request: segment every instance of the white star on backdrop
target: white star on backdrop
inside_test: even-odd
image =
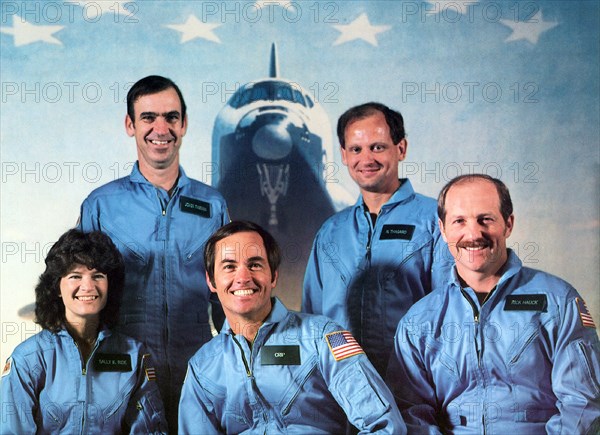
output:
[[[180,43],[184,43],[199,38],[204,39],[218,43],[221,43],[220,39],[214,34],[212,30],[222,25],[220,24],[204,23],[198,19],[192,13],[184,24],[174,24],[166,25],[164,26],[183,33],[182,34]]]
[[[62,45],[61,41],[53,36],[53,34],[63,29],[65,26],[53,25],[34,25],[19,17],[13,15],[13,27],[4,27],[0,28],[0,32],[12,35],[14,39],[15,46],[21,46],[33,43],[39,41],[60,45]]]
[[[479,0],[465,1],[460,1],[446,0],[440,1],[430,0],[426,0],[426,2],[436,7],[441,6],[441,8],[436,12],[441,13],[445,9],[456,9],[461,15],[467,15],[469,6],[473,6],[479,2]]]
[[[539,38],[542,33],[558,25],[560,23],[547,21],[543,21],[542,13],[540,9],[530,20],[521,22],[510,20],[500,20],[501,23],[511,28],[513,33],[504,41],[507,42],[525,39],[533,44],[537,44]]]
[[[366,14],[362,13],[357,19],[346,25],[333,25],[333,27],[341,33],[333,44],[335,46],[357,39],[361,39],[369,43],[374,46],[378,46],[378,42],[376,36],[379,33],[389,30],[393,26],[383,25],[376,26],[371,24]]]

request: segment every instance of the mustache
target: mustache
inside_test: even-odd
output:
[[[490,242],[489,240],[482,238],[479,239],[467,241],[463,241],[456,244],[457,249],[458,248],[487,248],[492,246],[491,240]]]

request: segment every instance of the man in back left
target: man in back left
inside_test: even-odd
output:
[[[156,363],[158,382],[167,413],[170,430],[176,432],[179,396],[188,360],[198,348],[212,337],[209,319],[209,304],[210,292],[204,279],[203,248],[205,242],[212,233],[228,221],[226,205],[222,196],[214,189],[198,181],[188,178],[179,163],[179,150],[188,125],[185,102],[177,85],[169,79],[161,76],[148,76],[135,83],[128,93],[125,126],[128,135],[135,138],[138,160],[129,176],[111,182],[93,191],[81,206],[80,228],[85,231],[100,230],[109,235],[122,253],[126,266],[126,280],[119,321],[119,330],[142,341],[149,347]],[[217,301],[213,306],[214,315],[222,311]]]

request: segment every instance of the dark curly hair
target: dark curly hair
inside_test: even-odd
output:
[[[35,289],[36,297],[35,311],[36,321],[42,328],[55,332],[63,328],[66,322],[65,311],[65,306],[60,295],[60,281],[65,276],[78,264],[93,268],[107,275],[108,279],[108,292],[106,305],[99,315],[102,323],[109,327],[115,326],[118,318],[118,311],[123,290],[125,273],[123,260],[121,254],[108,236],[99,231],[86,233],[76,229],[71,229],[62,235],[49,251],[45,261],[47,269],[39,276],[39,281]]]

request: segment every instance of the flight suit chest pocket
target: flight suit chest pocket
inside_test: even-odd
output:
[[[300,418],[300,408],[298,401],[301,395],[310,395],[315,393],[308,388],[308,382],[317,368],[317,357],[316,353],[300,366],[279,366],[280,370],[288,371],[291,375],[291,379],[288,386],[283,392],[279,403],[279,407],[281,411],[281,416],[287,421],[292,421]]]
[[[352,261],[354,261],[358,267],[361,259],[355,256],[350,253],[344,252],[344,247],[339,243],[333,241],[329,241],[320,244],[319,255],[322,259],[323,268],[322,273],[324,277],[323,282],[326,283],[329,281],[327,277],[332,278],[335,283],[339,277],[346,286],[349,284],[351,277],[348,266],[345,263]],[[358,268],[353,266],[352,271]]]
[[[103,222],[102,228],[109,236],[123,256],[126,264],[129,268],[133,264],[137,263],[141,266],[148,264],[148,255],[147,250],[141,242],[135,240],[131,235],[131,230],[125,230],[114,225],[109,222]]]

